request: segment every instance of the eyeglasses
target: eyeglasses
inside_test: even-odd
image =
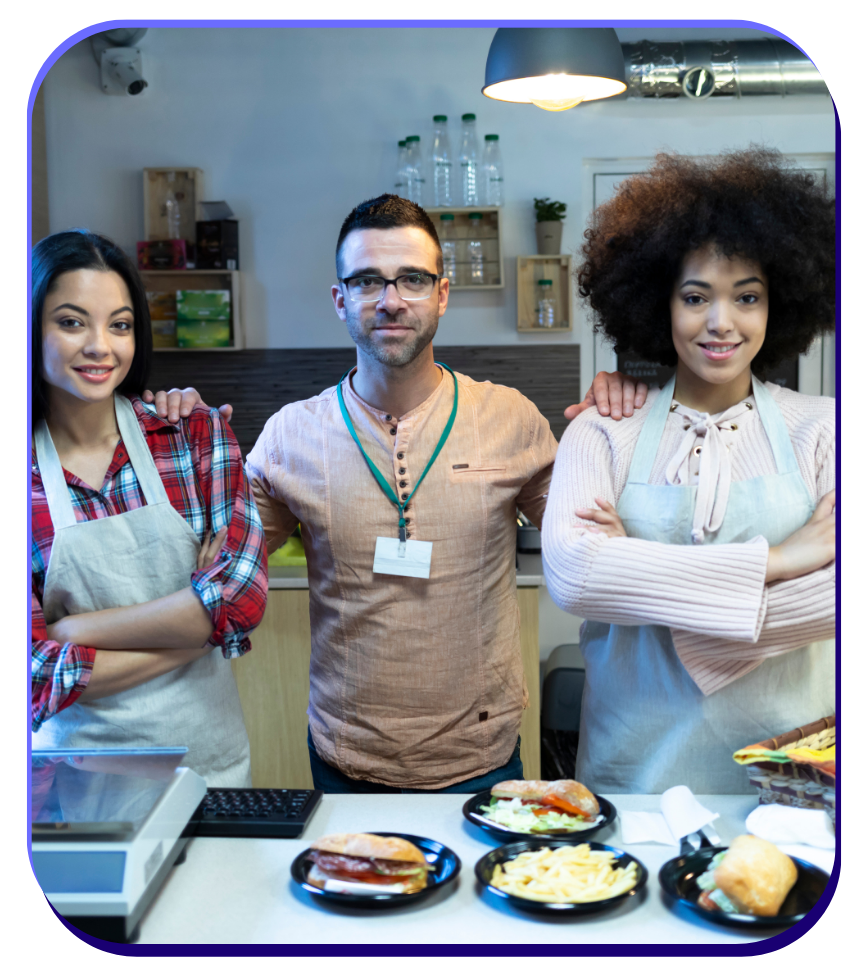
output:
[[[337,279],[346,286],[350,299],[359,303],[372,303],[380,300],[389,284],[394,284],[398,294],[404,301],[418,301],[430,297],[437,281],[444,278],[438,275],[423,273],[404,274],[394,279],[387,279],[380,276],[364,275]]]

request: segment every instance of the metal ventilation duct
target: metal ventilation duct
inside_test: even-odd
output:
[[[658,43],[647,40],[632,44],[621,44],[624,54],[628,96],[663,98],[686,96],[700,99],[719,96],[739,97],[754,95],[769,95],[828,94],[828,90],[819,73],[809,59],[796,48],[784,41],[772,38],[742,41]]]

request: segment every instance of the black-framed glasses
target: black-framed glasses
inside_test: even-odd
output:
[[[399,296],[406,301],[424,300],[431,295],[438,280],[443,279],[441,275],[419,272],[401,275],[393,280],[373,275],[361,275],[337,279],[346,286],[350,299],[359,303],[372,303],[380,300],[389,284],[394,285]]]

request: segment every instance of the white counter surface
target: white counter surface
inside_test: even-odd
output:
[[[480,891],[474,875],[474,863],[500,843],[464,820],[460,810],[468,795],[334,795],[325,795],[301,840],[196,838],[189,843],[186,863],[175,867],[141,924],[140,944],[380,944],[384,943],[455,944],[615,943],[656,944],[738,944],[764,939],[715,925],[664,899],[657,876],[660,868],[678,849],[657,844],[623,845],[618,824],[594,835],[592,839],[627,850],[646,865],[651,875],[644,890],[617,908],[579,919],[541,918],[516,910]],[[417,905],[382,911],[343,908],[315,900],[290,880],[290,862],[314,839],[328,833],[391,831],[432,838],[446,844],[461,858],[462,870],[456,881]],[[721,814],[714,824],[724,843],[744,831],[744,818],[757,805],[754,795],[698,797],[705,806]],[[610,798],[619,810],[659,810],[659,796],[615,795]]]

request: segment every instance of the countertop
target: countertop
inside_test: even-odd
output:
[[[326,794],[301,840],[194,838],[188,846],[186,862],[174,868],[141,924],[141,944],[379,944],[388,943],[451,944],[606,944],[741,944],[768,938],[716,926],[664,898],[657,878],[660,867],[678,852],[672,847],[657,844],[623,845],[618,821],[592,839],[629,851],[650,870],[649,882],[639,894],[609,911],[577,919],[541,918],[519,912],[480,890],[474,875],[474,863],[500,843],[462,818],[461,809],[468,795],[350,795]],[[311,841],[328,833],[388,830],[436,839],[451,848],[463,861],[458,880],[420,903],[386,911],[351,909],[319,902],[290,881],[290,863]],[[724,843],[745,831],[744,820],[757,803],[753,795],[699,796],[701,803],[720,814],[714,824]],[[659,810],[659,795],[613,795],[610,799],[620,810]]]
[[[269,567],[269,589],[307,589],[309,586],[306,566]],[[517,587],[539,587],[545,584],[543,575],[541,554],[518,554],[517,581]]]

